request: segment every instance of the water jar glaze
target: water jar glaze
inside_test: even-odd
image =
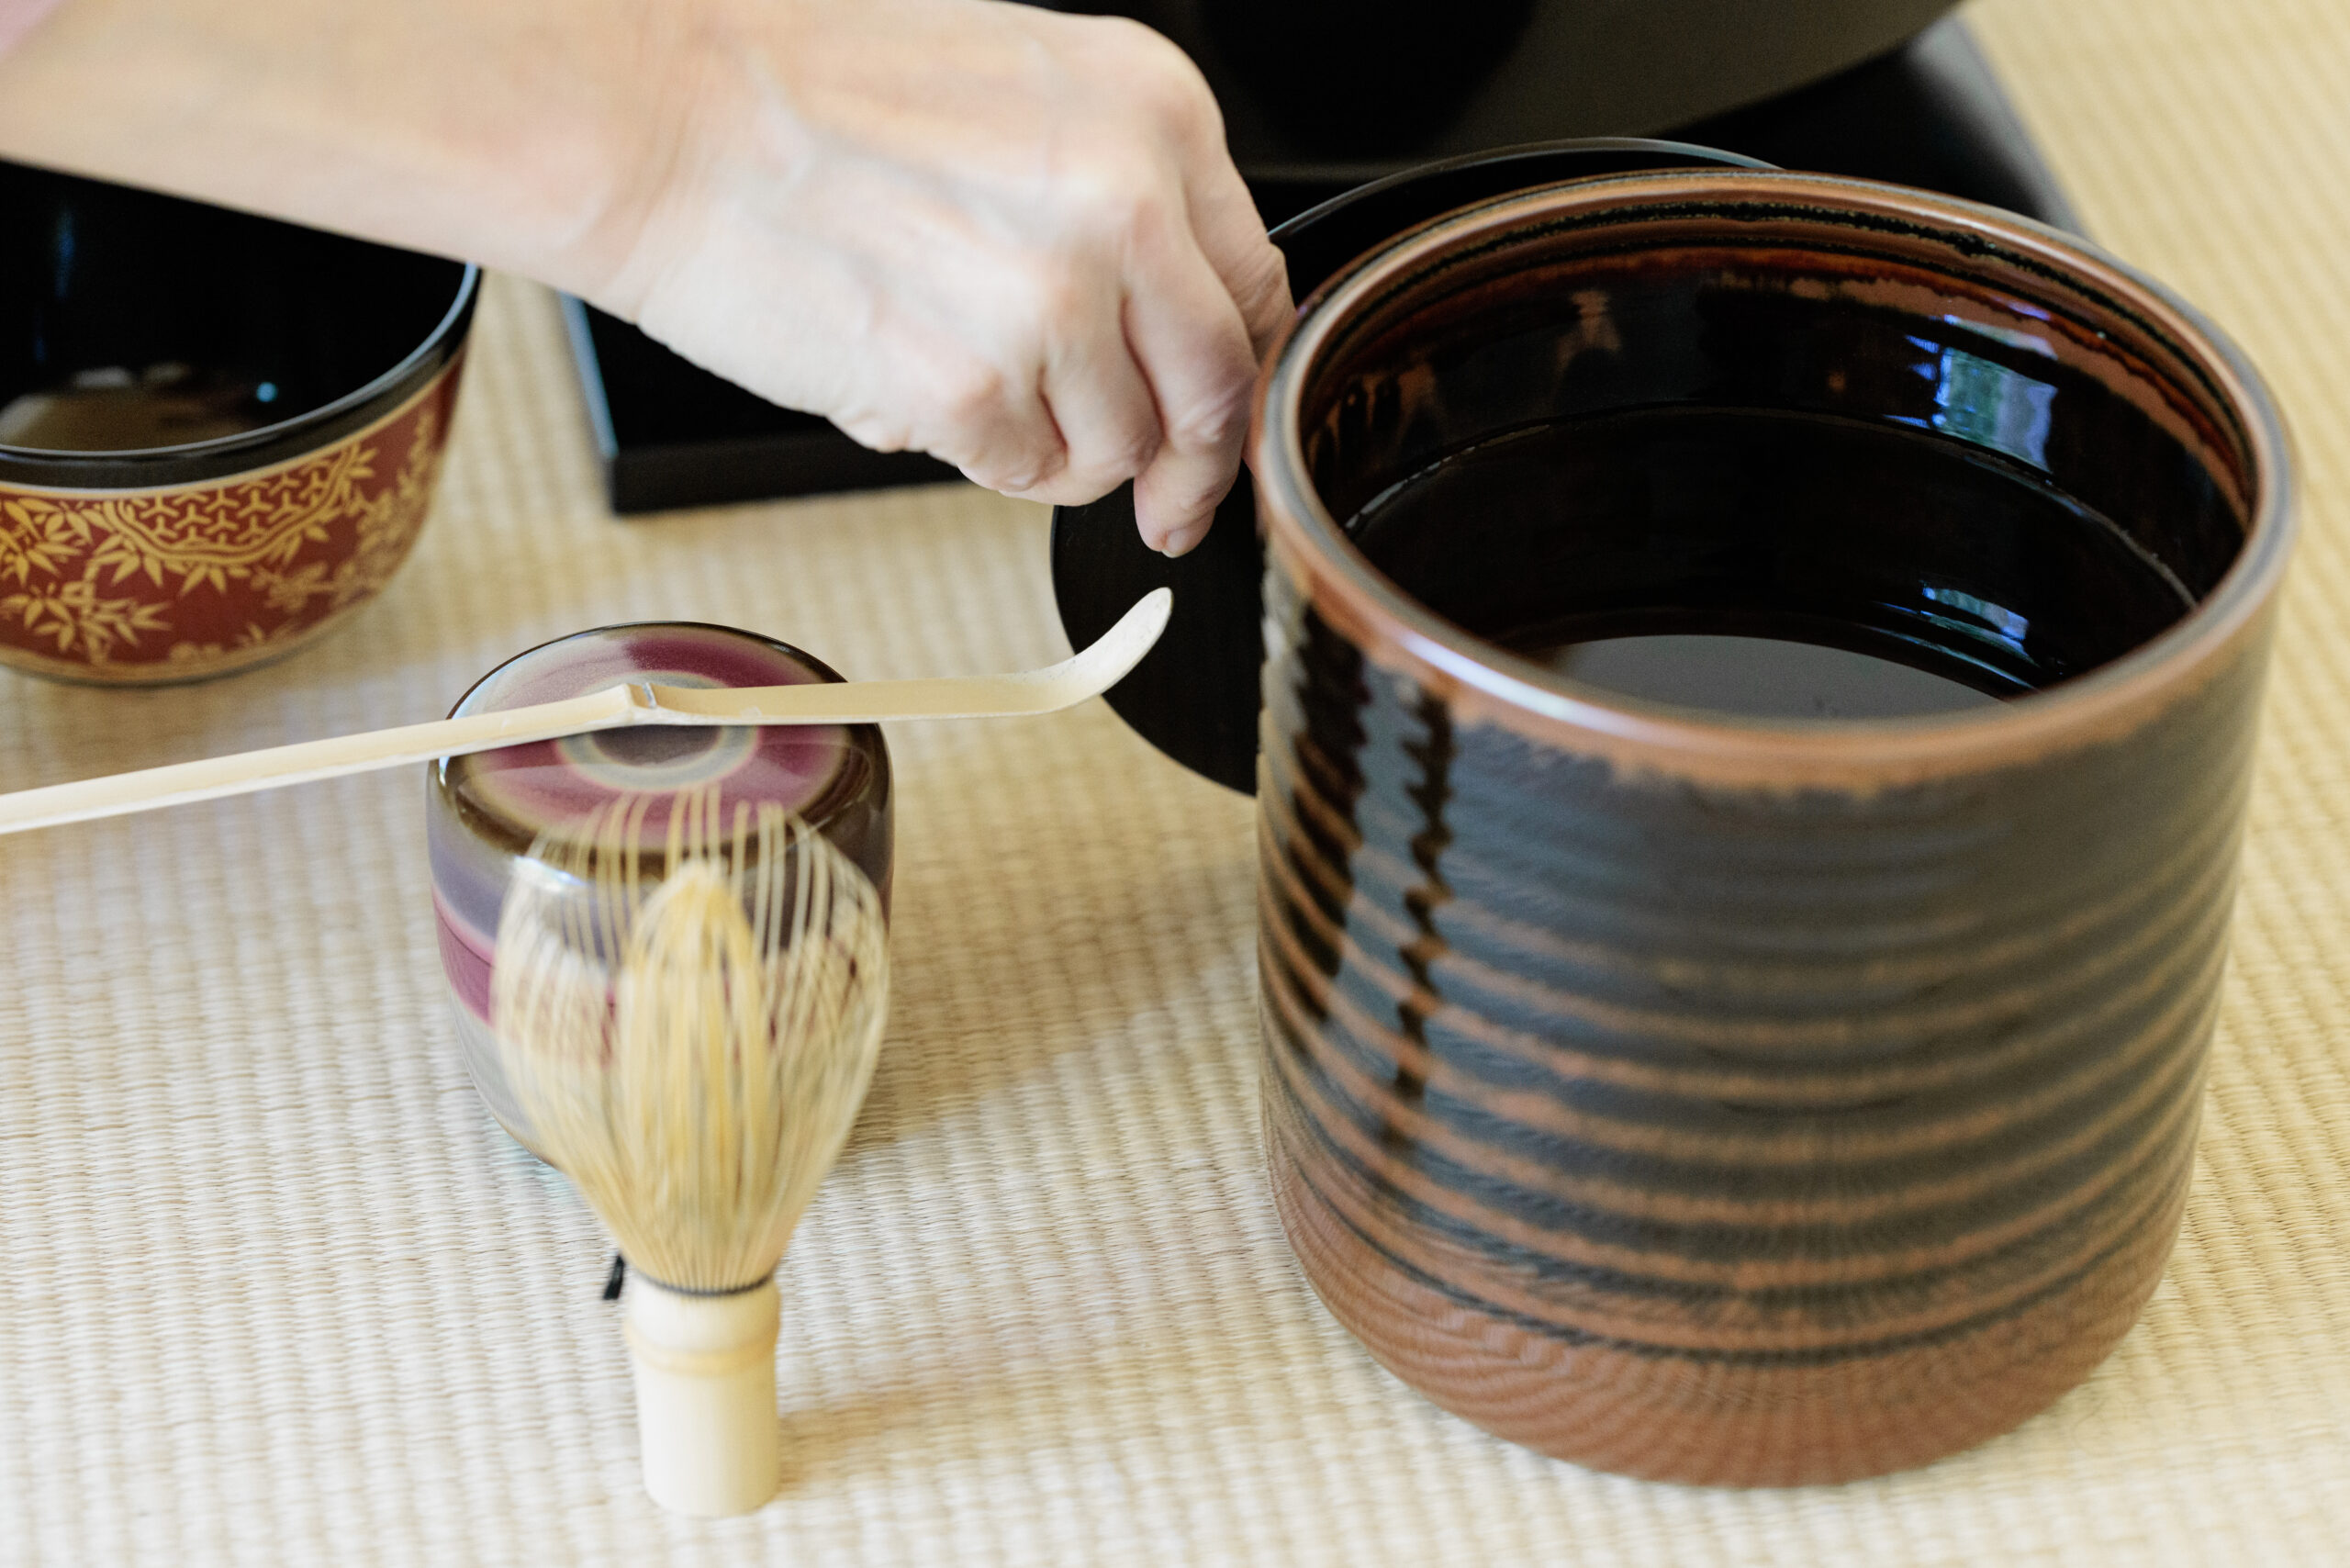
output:
[[[2011,1428],[2085,1377],[2126,1332],[2156,1282],[2182,1217],[2223,955],[2269,631],[2292,528],[2288,465],[2274,409],[2241,356],[2163,290],[2072,239],[1988,209],[1893,187],[1779,174],[1684,172],[1586,180],[1477,205],[1417,230],[1345,269],[1307,303],[1261,386],[1251,457],[1269,546],[1259,796],[1262,1088],[1270,1176],[1283,1225],[1315,1291],[1384,1365],[1440,1405],[1540,1451],[1632,1475],[1729,1485],[1829,1482],[1919,1465]],[[1607,696],[1472,635],[1359,552],[1346,523],[1385,487],[1525,420],[1695,405],[1898,428],[2012,467],[2117,525],[2194,606],[2152,638],[2033,693],[1974,713],[1871,722],[1746,722]],[[1898,623],[2028,645],[2023,616],[1954,611],[1922,568]],[[2037,618],[2094,615],[2054,591]]]

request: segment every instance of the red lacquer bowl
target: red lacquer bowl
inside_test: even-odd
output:
[[[291,651],[379,592],[408,554],[427,513],[450,420],[479,279],[476,268],[153,195],[0,164],[0,308],[12,330],[0,336],[0,663],[41,675],[111,684],[154,684],[228,674]]]

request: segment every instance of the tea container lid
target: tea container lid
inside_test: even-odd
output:
[[[878,725],[806,725],[621,729],[442,759],[429,767],[427,837],[443,955],[464,1002],[487,1020],[487,978],[507,885],[539,835],[575,835],[604,807],[622,798],[643,797],[642,836],[649,846],[665,843],[672,804],[679,791],[713,791],[721,823],[733,822],[740,810],[770,803],[796,812],[848,854],[886,893],[890,879],[890,761]],[[835,672],[800,650],[749,633],[699,623],[665,622],[600,628],[549,643],[513,658],[483,678],[457,705],[456,714],[492,711],[574,696],[628,679],[700,688],[783,685],[838,680]]]

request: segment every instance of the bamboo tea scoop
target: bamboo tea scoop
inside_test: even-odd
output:
[[[875,722],[909,720],[1029,716],[1058,711],[1102,692],[1128,673],[1157,643],[1171,612],[1171,591],[1162,587],[1145,596],[1094,644],[1068,659],[1042,669],[997,676],[704,689],[631,682],[543,704],[287,745],[0,795],[0,834],[18,833],[599,731],[641,725],[708,726]]]

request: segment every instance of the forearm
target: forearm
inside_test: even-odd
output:
[[[684,354],[782,404],[823,414],[871,446],[929,450],[990,487],[1056,503],[1089,501],[1131,477],[1145,538],[1178,553],[1196,541],[1236,472],[1258,355],[1291,314],[1282,264],[1229,157],[1207,84],[1174,45],[1133,23],[982,0],[64,0],[0,60],[0,153],[515,270],[630,317]]]
[[[693,25],[693,6],[669,0],[63,0],[0,59],[0,156],[144,185],[522,272],[585,293],[597,294],[621,263],[661,170],[663,150],[646,129],[677,126],[679,35]]]

